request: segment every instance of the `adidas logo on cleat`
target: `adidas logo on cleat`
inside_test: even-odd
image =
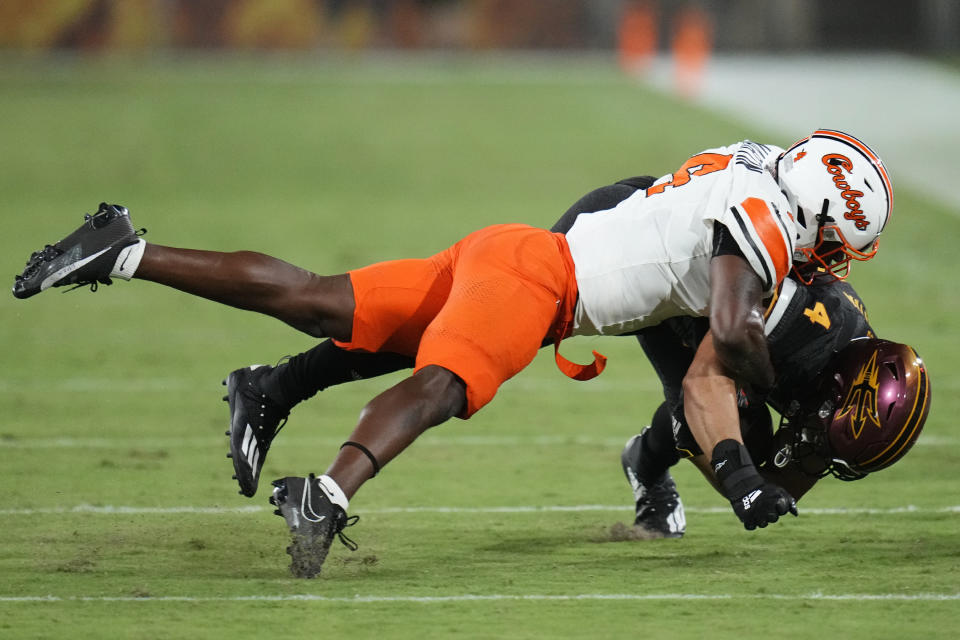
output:
[[[251,497],[256,493],[261,470],[271,443],[285,424],[289,411],[271,401],[260,386],[261,376],[272,371],[270,366],[256,365],[232,371],[222,383],[227,386],[227,394],[222,398],[229,403],[230,427],[225,433],[229,439],[230,452],[228,457],[233,459],[234,478],[239,483],[239,494]]]

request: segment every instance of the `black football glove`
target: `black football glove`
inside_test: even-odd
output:
[[[779,517],[789,512],[796,516],[798,513],[795,500],[787,491],[777,485],[766,482],[757,471],[747,450],[741,443],[731,439],[726,439],[717,444],[713,452],[711,464],[715,475],[722,488],[724,494],[730,501],[734,511],[747,530],[766,527],[770,523],[778,521]]]
[[[791,495],[784,489],[772,483],[765,483],[764,485],[738,500],[730,500],[734,511],[743,523],[746,530],[752,530],[758,527],[765,528],[767,524],[777,522],[779,517],[789,512],[797,517],[798,513],[795,501]]]

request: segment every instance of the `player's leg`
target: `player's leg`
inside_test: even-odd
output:
[[[319,572],[334,536],[350,523],[345,513],[351,496],[368,480],[427,429],[457,415],[466,419],[492,399],[500,385],[525,367],[533,359],[544,337],[557,322],[559,308],[566,308],[566,297],[575,293],[572,270],[568,268],[555,235],[540,230],[495,228],[474,234],[446,252],[451,268],[442,265],[437,271],[452,274],[452,279],[443,283],[448,296],[425,326],[406,326],[400,331],[384,332],[370,315],[368,306],[377,296],[364,272],[356,275],[357,319],[351,348],[382,344],[401,344],[416,336],[417,362],[414,374],[373,399],[362,411],[358,424],[326,472],[320,478],[284,478],[275,482],[273,501],[293,533],[291,570],[298,576],[311,577]],[[389,265],[381,269],[373,269],[376,274],[389,276]]]
[[[551,235],[539,230],[528,234],[521,228],[519,237],[527,242],[520,251],[511,234],[501,236],[497,232],[475,234],[460,243],[451,282],[444,285],[450,294],[422,329],[418,330],[416,368],[414,374],[373,399],[363,410],[349,441],[356,444],[343,448],[327,472],[350,498],[367,479],[414,441],[423,431],[456,415],[468,418],[491,400],[502,383],[529,365],[558,315],[558,300],[567,294],[568,280],[552,271],[549,263],[560,264],[560,252]],[[365,308],[359,311],[358,326],[363,324],[370,311]],[[357,335],[354,346],[372,339],[364,335]],[[358,275],[358,292],[369,288]],[[517,276],[518,272],[530,275],[530,280]],[[517,259],[518,252],[532,259]]]
[[[680,458],[678,447],[686,445],[677,441],[673,413],[682,403],[681,393],[683,377],[693,357],[694,349],[689,345],[696,345],[706,330],[706,321],[692,318],[672,318],[658,325],[641,330],[636,337],[660,379],[666,401],[659,406],[649,426],[628,441],[621,454],[621,463],[634,495],[636,511],[635,524],[658,537],[681,537],[685,531],[685,517],[682,503],[669,470]]]
[[[427,366],[374,398],[364,409],[355,429],[323,476],[317,477],[311,474],[306,477],[286,477],[273,482],[274,490],[269,502],[277,507],[276,514],[283,516],[293,536],[287,550],[291,558],[291,571],[295,577],[311,578],[319,575],[335,535],[349,548],[356,549],[356,545],[343,534],[343,529],[356,521],[357,517],[349,518],[347,512],[349,501],[360,487],[411,444],[423,431],[461,413],[466,402],[465,385],[455,374],[441,367]]]
[[[298,577],[314,577],[320,572],[335,535],[350,548],[356,547],[341,531],[354,522],[346,516],[349,502],[361,486],[404,450],[427,429],[465,412],[466,403],[466,385],[461,378],[445,367],[426,364],[410,376],[377,396],[365,406],[353,431],[323,476],[287,477],[274,481],[274,492],[269,501],[277,507],[277,514],[283,516],[292,534],[292,542],[287,550],[291,557],[291,572]],[[370,272],[356,274],[358,285],[358,327],[353,344],[371,345],[385,340],[385,334],[375,322],[375,315],[396,317],[402,314],[382,312],[385,302],[377,292],[391,290],[389,267],[379,270],[376,266],[371,268],[382,277],[370,277]],[[415,305],[420,308],[433,306],[429,303]],[[382,287],[370,284],[375,279]],[[423,335],[424,324],[417,333]],[[411,332],[409,324],[404,332]]]
[[[416,359],[412,356],[387,352],[373,353],[347,350],[338,346],[331,340],[325,340],[309,350],[293,356],[273,367],[263,376],[262,385],[268,394],[277,402],[290,408],[314,396],[317,392],[344,383],[372,378],[404,369],[412,368]]]
[[[281,422],[295,405],[330,386],[361,379],[367,379],[413,366],[413,357],[384,352],[373,353],[344,350],[328,340],[276,367],[258,365],[233,371],[226,382],[232,415],[236,415],[237,410],[243,411],[244,401],[235,398],[234,389],[244,389],[248,398],[247,403],[263,411],[251,412],[256,417],[265,418],[267,423],[261,430],[265,433],[274,433]],[[611,208],[640,189],[644,189],[655,181],[651,176],[638,176],[596,189],[577,200],[552,227],[551,232],[566,233],[580,214],[605,210]],[[548,339],[544,344],[553,343]]]
[[[457,375],[444,367],[429,365],[380,394],[364,407],[348,442],[360,444],[343,446],[326,473],[335,479],[348,498],[352,497],[363,484],[410,445],[426,430],[464,412],[466,405],[466,385]]]
[[[573,295],[572,274],[565,273],[561,250],[552,234],[516,225],[512,229],[496,228],[475,233],[451,249],[452,280],[443,284],[449,295],[423,328],[416,331],[417,356],[415,374],[373,399],[363,410],[349,443],[326,472],[340,484],[347,498],[351,497],[361,484],[415,440],[423,431],[456,415],[467,419],[491,400],[501,384],[527,366],[556,322],[563,297]],[[362,277],[358,276],[358,296],[369,297]],[[358,311],[358,326],[364,325],[368,309]],[[354,347],[372,339],[364,335],[356,335]],[[402,345],[410,337],[400,341],[390,340],[388,344]],[[369,467],[357,465],[366,457]]]
[[[684,508],[669,468],[679,460],[674,440],[672,418],[666,403],[662,403],[657,409],[649,426],[628,441],[621,454],[622,467],[634,493],[635,503],[635,526],[643,528],[653,537],[679,538],[685,534],[685,519]]]
[[[277,318],[313,336],[349,340],[352,325],[353,299],[348,275],[320,276],[271,257],[251,252],[224,253],[171,248],[147,243],[139,237],[144,232],[133,229],[128,210],[121,206],[102,203],[95,214],[86,216],[83,224],[67,237],[32,254],[23,272],[15,278],[13,293],[17,298],[27,298],[53,286],[111,284],[113,278],[149,280],[235,307],[261,312]]]
[[[291,570],[297,577],[312,577],[319,573],[334,537],[338,536],[348,546],[354,546],[342,533],[343,528],[353,523],[346,515],[350,499],[363,483],[408,446],[424,430],[460,412],[465,403],[464,385],[457,376],[438,367],[424,367],[375,398],[365,407],[350,438],[337,454],[323,476],[287,477],[275,481],[271,503],[277,506],[277,514],[283,516],[292,534],[292,543],[288,550],[292,558]],[[350,273],[357,315],[351,341],[340,346],[376,352],[381,348],[414,354],[425,329],[444,305],[453,282],[447,251],[430,259],[397,261],[376,264]]]
[[[255,365],[241,368],[230,373],[224,381],[227,391],[223,399],[229,403],[230,427],[226,432],[230,445],[229,457],[234,459],[234,479],[238,482],[241,494],[251,497],[256,493],[259,473],[265,461],[268,450],[294,407],[320,390],[349,381],[370,378],[413,366],[414,357],[389,352],[377,353],[350,351],[337,346],[332,340],[325,340],[310,350],[291,357],[275,366]]]
[[[133,277],[154,282],[233,307],[262,313],[276,318],[314,337],[331,337],[349,341],[351,334],[354,301],[348,275],[321,276],[276,258],[255,252],[243,251],[229,253],[168,247],[148,243]]]
[[[439,257],[377,263],[351,272],[345,277],[349,283],[350,309],[359,311],[355,318],[356,328],[351,327],[347,343],[328,342],[275,368],[262,366],[241,368],[230,373],[225,381],[230,412],[229,443],[235,474],[241,494],[251,497],[257,492],[260,473],[272,442],[294,404],[314,393],[318,384],[342,382],[353,375],[353,367],[359,359],[363,375],[372,375],[405,364],[410,367],[423,331],[442,306],[448,294],[452,275],[437,266]],[[375,358],[365,363],[360,350]],[[331,373],[323,370],[332,361]]]

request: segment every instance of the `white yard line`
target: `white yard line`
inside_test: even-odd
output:
[[[304,602],[361,604],[372,603],[411,603],[434,604],[469,602],[530,601],[665,601],[706,600],[771,600],[794,601],[918,601],[931,602],[960,600],[960,593],[886,593],[882,594],[856,593],[827,594],[821,593],[797,594],[720,594],[698,593],[630,594],[589,594],[491,594],[487,595],[467,594],[436,596],[379,595],[340,597],[309,594],[226,596],[76,596],[56,596],[52,595],[32,596],[0,596],[0,603],[22,604],[37,603],[71,603],[182,602],[198,603],[211,602],[215,603],[260,601],[273,602]]]
[[[61,515],[70,514],[113,515],[168,515],[175,514],[220,515],[247,514],[271,511],[273,507],[251,505],[234,507],[208,506],[186,506],[156,507],[113,505],[78,505],[70,507],[8,508],[0,510],[0,517],[9,516]],[[384,514],[520,514],[564,512],[630,512],[633,508],[628,505],[530,505],[475,507],[437,506],[405,507],[391,507],[362,509],[362,513],[371,515]],[[802,515],[828,516],[926,514],[960,514],[960,505],[940,507],[919,507],[912,505],[880,508],[845,507],[801,508]],[[686,514],[729,514],[730,508],[725,506],[707,507],[685,506]]]

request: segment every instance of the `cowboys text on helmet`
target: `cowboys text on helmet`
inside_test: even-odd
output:
[[[829,273],[844,278],[850,260],[868,260],[876,254],[879,236],[890,217],[892,205],[892,188],[888,174],[881,160],[873,150],[855,137],[838,131],[821,129],[796,143],[781,155],[776,164],[777,180],[790,205],[799,232],[794,257],[797,273],[806,280],[817,273]]]

